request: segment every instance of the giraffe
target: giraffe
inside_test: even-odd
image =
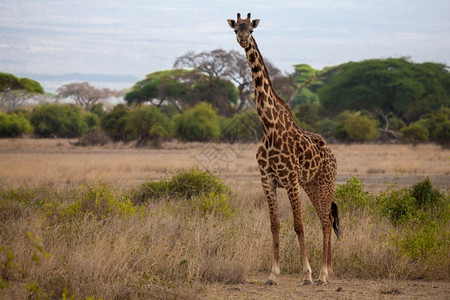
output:
[[[331,232],[332,226],[339,239],[340,231],[337,205],[332,200],[334,195],[337,164],[334,156],[322,136],[302,129],[295,123],[289,106],[276,93],[272,86],[267,69],[252,33],[259,23],[259,19],[251,20],[251,13],[244,20],[238,12],[237,20],[227,19],[228,24],[235,32],[238,43],[244,49],[251,70],[255,94],[255,103],[264,134],[256,155],[257,162],[260,170],[262,187],[268,203],[272,236],[272,264],[270,277],[265,284],[271,285],[276,284],[280,271],[279,242],[279,234],[280,226],[276,188],[284,188],[287,192],[293,213],[294,229],[298,238],[302,259],[303,285],[313,284],[311,268],[309,262],[305,243],[301,209],[300,188],[304,189],[312,203],[321,223],[323,239],[323,251],[320,271],[317,285],[327,284],[328,275],[332,272],[331,253]]]

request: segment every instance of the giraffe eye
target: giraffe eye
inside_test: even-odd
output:
[[[237,30],[235,30],[234,31],[237,35]]]

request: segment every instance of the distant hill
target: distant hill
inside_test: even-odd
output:
[[[120,90],[120,89],[132,87],[135,82],[140,79],[131,75],[121,75],[99,74],[91,74],[71,73],[69,74],[52,75],[50,74],[17,74],[17,76],[22,77],[26,77],[40,82],[46,92],[54,93],[57,88],[67,83],[76,82],[88,82],[92,85],[99,87],[108,87],[108,88]]]

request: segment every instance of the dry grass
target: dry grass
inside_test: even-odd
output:
[[[3,288],[0,280],[0,298],[13,299],[61,298],[64,293],[77,298],[100,297],[105,299],[168,298],[197,298],[211,281],[223,284],[241,282],[250,275],[270,269],[270,249],[271,239],[267,208],[260,184],[254,155],[257,145],[213,145],[168,143],[161,149],[134,149],[127,145],[112,145],[105,147],[75,148],[65,140],[23,140],[0,140],[0,190],[15,189],[16,194],[0,197],[0,261],[3,265],[0,274],[7,286]],[[127,214],[117,212],[105,215],[100,212],[72,215],[67,207],[85,195],[79,185],[89,183],[97,186],[99,180],[118,188],[109,190],[114,199],[126,198],[128,190],[149,179],[157,179],[197,165],[220,175],[237,195],[230,202],[236,209],[232,218],[226,219],[211,214],[205,215],[193,209],[189,201],[180,199],[167,199],[148,203],[146,207]],[[341,217],[345,235],[341,241],[333,240],[334,276],[341,278],[407,278],[448,279],[449,258],[434,270],[419,270],[423,266],[404,257],[389,239],[396,229],[389,222],[365,211],[344,212]],[[446,178],[441,184],[441,189],[448,191],[449,160],[450,151],[431,146],[331,145],[339,161],[340,180],[356,175],[394,177],[424,175]],[[280,204],[282,272],[299,274],[301,266],[297,238],[293,230],[291,209],[285,192],[279,191]],[[302,201],[308,249],[314,274],[318,272],[321,254],[320,224],[309,201]]]
[[[257,144],[245,145],[209,144],[192,143],[186,144],[173,142],[164,144],[162,149],[136,149],[129,145],[115,144],[99,147],[76,147],[69,144],[68,140],[58,139],[2,139],[0,143],[0,186],[12,186],[46,184],[60,188],[101,180],[106,183],[122,187],[136,186],[148,179],[157,179],[196,166],[220,175],[233,189],[243,184],[248,188],[260,189],[259,174],[255,158]],[[438,187],[445,190],[449,190],[450,160],[450,152],[434,145],[420,145],[416,146],[402,145],[330,145],[338,160],[338,182],[343,183],[346,179],[358,175],[362,177],[369,189],[376,190],[383,188],[386,181],[390,181],[395,177],[401,185],[409,185],[428,175]]]

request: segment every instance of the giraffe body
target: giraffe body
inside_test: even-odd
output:
[[[278,206],[276,188],[283,188],[287,191],[293,212],[294,222],[294,228],[298,236],[303,266],[304,284],[312,284],[312,274],[308,259],[304,238],[304,231],[301,212],[300,187],[304,189],[311,201],[322,224],[323,242],[323,252],[321,269],[318,284],[326,283],[328,275],[331,270],[331,230],[333,226],[337,235],[339,233],[337,207],[332,201],[334,194],[337,164],[334,156],[324,140],[320,135],[303,130],[295,123],[290,108],[276,93],[273,88],[264,62],[252,33],[259,23],[258,19],[251,21],[250,14],[243,20],[239,13],[236,21],[229,19],[228,23],[235,31],[238,42],[245,50],[246,55],[252,74],[255,93],[256,106],[263,129],[264,135],[256,154],[256,158],[260,169],[262,186],[268,202],[272,235],[272,270],[267,284],[274,284],[280,272],[279,249],[279,234],[280,224],[278,214]]]

